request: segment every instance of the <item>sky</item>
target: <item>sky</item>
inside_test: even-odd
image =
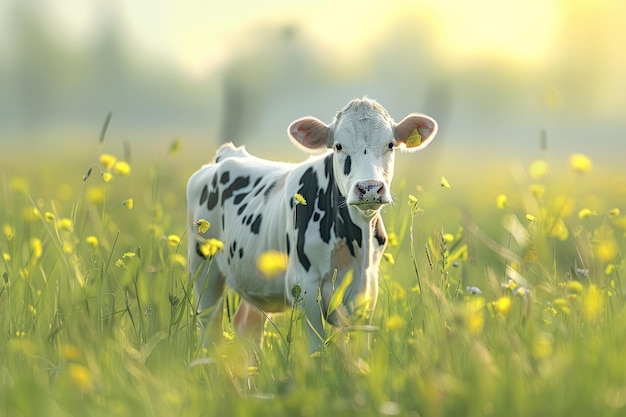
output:
[[[602,153],[604,148],[626,152],[626,122],[623,113],[626,103],[626,56],[623,52],[623,41],[626,37],[626,2],[619,0],[473,0],[396,0],[376,1],[351,0],[179,1],[147,0],[5,0],[0,3],[0,84],[3,62],[9,64],[18,51],[12,36],[17,32],[15,14],[20,7],[29,7],[37,13],[47,35],[70,50],[89,51],[111,24],[133,58],[144,63],[138,71],[149,79],[152,72],[168,71],[185,80],[193,91],[208,91],[232,69],[249,97],[243,97],[259,109],[258,120],[249,118],[258,135],[263,128],[282,138],[288,119],[311,113],[323,118],[342,107],[346,99],[365,94],[390,102],[392,114],[412,111],[437,112],[437,105],[449,107],[441,121],[450,143],[464,146],[483,139],[481,146],[536,149],[540,129],[548,129],[553,142],[567,150]],[[135,96],[118,105],[102,96],[81,97],[75,92],[71,99],[88,101],[73,105],[52,100],[51,119],[79,125],[82,120],[61,117],[77,114],[91,126],[114,106],[115,121],[135,119],[145,126],[167,114],[175,113],[178,106],[186,116],[173,119],[172,135],[180,125],[199,123],[218,125],[211,117],[224,106],[219,100],[196,112],[183,107],[185,102],[198,108],[221,94],[191,96],[170,91],[164,96],[147,96],[149,104],[172,99],[171,106],[156,112],[124,112],[132,105],[142,106]],[[297,27],[299,39],[294,47],[315,55],[318,74],[303,76],[285,73],[293,69],[306,71],[309,60],[294,64],[290,60],[298,57],[298,51],[264,57],[268,50],[261,47],[270,27]],[[263,86],[279,85],[285,76],[293,77],[297,88],[291,97],[288,93],[268,95]],[[0,99],[0,108],[4,114],[18,98]],[[283,73],[267,66],[266,62],[276,59],[284,66]],[[91,120],[75,108],[89,108]],[[65,90],[65,86],[50,90],[53,95]],[[90,108],[99,100],[103,106]],[[252,135],[251,129],[240,135]],[[0,137],[3,123],[0,114]]]
[[[423,14],[430,16],[427,30],[434,31],[442,52],[452,61],[474,59],[481,56],[497,55],[514,61],[522,65],[538,66],[550,51],[556,22],[556,2],[541,0],[527,0],[519,3],[497,0],[478,0],[470,2],[461,0],[364,2],[357,0],[287,1],[283,0],[218,2],[197,0],[178,2],[136,0],[132,1],[111,0],[106,2],[91,0],[74,1],[42,0],[42,12],[48,16],[51,27],[59,36],[77,43],[88,42],[97,30],[103,14],[114,14],[122,26],[129,41],[139,50],[181,69],[191,76],[199,76],[218,66],[227,58],[229,40],[235,40],[247,27],[260,23],[294,21],[326,48],[348,60],[355,59],[397,19],[404,15]]]

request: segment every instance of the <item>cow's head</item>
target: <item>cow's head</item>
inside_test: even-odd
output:
[[[356,207],[365,215],[372,215],[384,205],[392,201],[390,191],[394,167],[394,151],[399,148],[411,152],[419,151],[427,146],[435,137],[437,130],[437,123],[430,117],[418,114],[410,114],[399,123],[395,123],[386,110],[374,100],[365,98],[353,100],[340,111],[329,125],[313,117],[305,117],[292,122],[288,130],[291,140],[299,147],[310,153],[318,153],[332,148],[334,152],[334,162],[335,180],[340,191],[345,196],[348,205]]]

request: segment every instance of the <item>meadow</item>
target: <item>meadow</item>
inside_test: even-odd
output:
[[[328,327],[328,346],[312,358],[306,351],[304,320],[298,306],[268,323],[256,366],[246,361],[245,342],[235,340],[229,318],[239,299],[228,293],[222,343],[206,348],[199,343],[197,318],[186,263],[187,228],[184,189],[187,178],[196,168],[180,157],[186,141],[174,140],[162,149],[133,158],[103,141],[81,151],[63,150],[64,157],[16,158],[3,154],[0,171],[0,414],[8,416],[317,416],[547,416],[626,416],[626,312],[623,287],[626,214],[619,212],[626,197],[626,176],[609,167],[596,166],[587,156],[566,150],[552,157],[538,150],[536,159],[447,164],[423,181],[406,166],[398,168],[394,185],[395,205],[383,211],[390,242],[380,273],[380,296],[371,327],[334,331]]]

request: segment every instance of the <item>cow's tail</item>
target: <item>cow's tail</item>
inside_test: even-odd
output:
[[[246,151],[244,146],[237,147],[231,142],[227,142],[220,146],[216,152],[215,163],[221,162],[225,159],[235,157],[247,157],[251,155]]]

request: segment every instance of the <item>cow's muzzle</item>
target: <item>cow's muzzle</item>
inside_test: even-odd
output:
[[[386,186],[382,181],[372,180],[367,180],[365,181],[360,181],[355,184],[353,189],[354,197],[353,199],[349,199],[348,204],[355,206],[363,210],[376,210],[381,206],[390,202],[389,199]]]

